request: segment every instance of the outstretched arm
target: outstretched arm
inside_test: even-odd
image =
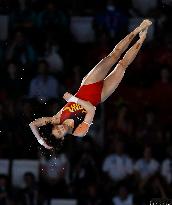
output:
[[[73,134],[75,136],[81,137],[85,136],[88,131],[90,126],[92,123],[95,113],[96,108],[88,101],[85,101],[81,99],[75,97],[69,93],[68,92],[64,94],[63,98],[68,102],[74,100],[73,102],[80,104],[87,112],[86,116],[85,116],[84,120],[75,130]]]
[[[39,143],[43,146],[48,149],[52,149],[52,147],[48,145],[47,144],[44,139],[40,136],[39,129],[39,127],[46,125],[50,123],[52,124],[54,123],[58,123],[59,121],[59,115],[60,117],[59,112],[58,114],[53,116],[54,117],[45,117],[39,118],[30,123],[29,125],[32,131]]]

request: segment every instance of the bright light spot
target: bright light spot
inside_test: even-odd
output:
[[[22,78],[21,79],[22,81]]]

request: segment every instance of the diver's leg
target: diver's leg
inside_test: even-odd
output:
[[[102,102],[106,100],[115,90],[121,81],[124,75],[126,68],[132,63],[139,51],[146,37],[147,31],[147,29],[144,30],[144,31],[140,33],[140,39],[127,51],[122,60],[120,60],[118,64],[116,66],[114,70],[105,78],[104,83],[103,89],[102,91],[101,100]]]
[[[133,39],[136,35],[146,28],[147,28],[151,25],[151,21],[147,20],[144,20],[136,29],[129,34],[117,44],[111,53],[106,57],[99,62],[85,77],[82,82],[82,86],[84,84],[89,84],[97,82],[103,80],[105,78],[112,67],[117,61],[120,57],[122,53],[126,50]]]

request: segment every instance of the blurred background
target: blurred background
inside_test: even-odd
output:
[[[148,204],[151,198],[170,198],[172,194],[172,107],[172,70],[172,4],[170,0],[63,0],[0,0],[0,205],[141,205]],[[105,103],[98,107],[94,124],[85,138],[81,139],[68,136],[56,152],[48,151],[41,148],[27,125],[36,118],[44,116],[53,116],[65,103],[62,97],[65,91],[75,94],[84,75],[113,49],[116,43],[126,35],[145,18],[149,18],[154,23],[149,31],[147,40],[134,62],[128,67],[125,77],[115,92]],[[43,129],[43,133],[49,132]]]

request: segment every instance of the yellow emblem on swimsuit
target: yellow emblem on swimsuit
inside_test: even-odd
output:
[[[68,110],[69,112],[73,112],[77,111],[82,110],[83,114],[85,112],[86,113],[85,109],[84,111],[84,108],[81,107],[81,105],[74,103],[75,104],[71,104],[70,106],[64,108],[63,111]]]

